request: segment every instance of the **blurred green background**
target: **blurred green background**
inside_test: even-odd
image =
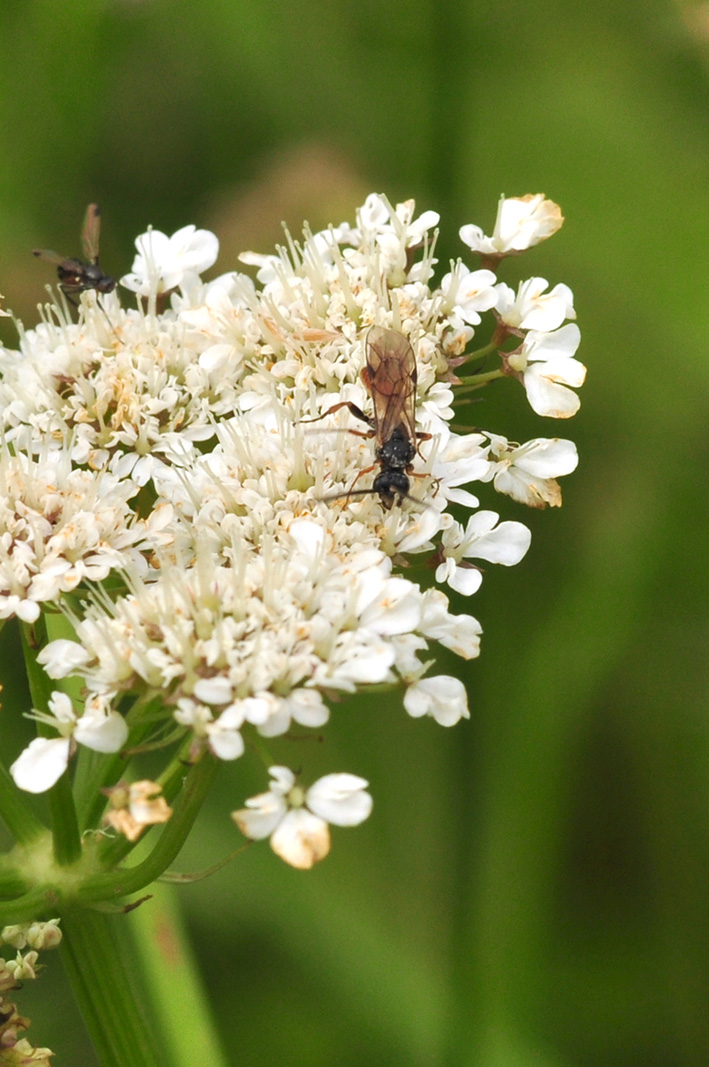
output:
[[[211,880],[179,890],[230,1062],[248,1067],[454,1067],[705,1067],[709,1060],[709,743],[706,588],[709,335],[709,4],[557,0],[480,2],[303,0],[300,4],[222,0],[0,0],[0,292],[28,325],[53,271],[28,253],[38,245],[74,256],[85,204],[98,199],[103,209],[102,265],[117,276],[131,268],[133,238],[150,223],[168,232],[191,221],[219,233],[221,270],[233,269],[241,249],[270,250],[285,220],[294,231],[346,219],[373,189],[442,212],[441,259],[461,253],[457,228],[472,220],[491,232],[498,195],[544,192],[561,205],[567,222],[556,238],[505,267],[505,280],[535,274],[572,286],[583,339],[580,357],[590,370],[579,416],[566,426],[537,418],[504,382],[475,409],[475,420],[516,440],[559,434],[577,441],[582,464],[564,483],[564,510],[537,515],[489,493],[484,502],[533,526],[533,545],[522,566],[490,570],[470,609],[484,626],[483,657],[465,668],[473,719],[450,731],[410,719],[391,702],[347,704],[334,716],[325,750],[306,761],[367,776],[376,800],[372,818],[357,831],[337,832],[329,859],[309,875],[289,870],[263,846],[253,848]],[[43,977],[23,994],[35,1041],[52,1045],[59,1064],[94,1067],[54,958]],[[264,780],[230,767],[181,865],[187,871],[210,865],[238,844],[227,813]],[[19,740],[3,745],[5,760],[16,754]],[[16,344],[12,328],[2,323],[4,343]]]

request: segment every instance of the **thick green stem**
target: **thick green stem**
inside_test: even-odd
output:
[[[125,916],[106,915],[84,910],[71,912],[62,916],[63,939],[61,945],[63,963],[71,986],[102,1067],[173,1067],[173,1061],[167,1056],[164,1042],[149,1019],[150,1004],[143,984],[129,925]]]
[[[55,861],[60,866],[70,866],[80,860],[82,853],[81,841],[75,804],[68,772],[65,772],[50,791],[50,808],[52,820],[53,850]]]

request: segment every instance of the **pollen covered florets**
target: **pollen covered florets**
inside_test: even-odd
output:
[[[44,646],[37,659],[51,678],[82,678],[82,710],[60,693],[34,715],[60,736],[37,738],[12,765],[17,785],[35,792],[52,787],[79,744],[116,753],[134,728],[144,743],[187,738],[190,758],[239,759],[249,738],[283,736],[295,727],[320,730],[333,712],[333,700],[374,686],[401,689],[405,711],[450,725],[469,715],[464,685],[454,677],[430,674],[437,643],[467,660],[479,655],[481,626],[473,616],[452,611],[447,596],[412,566],[426,560],[438,583],[469,597],[483,582],[479,561],[513,566],[530,548],[529,530],[479,503],[495,491],[534,508],[560,504],[559,477],[575,469],[577,454],[571,441],[541,438],[517,444],[491,431],[457,432],[452,426],[455,400],[497,378],[521,382],[536,414],[566,418],[576,411],[585,368],[574,358],[579,338],[571,290],[534,276],[514,289],[497,281],[496,264],[550,236],[563,222],[559,209],[542,196],[502,200],[493,238],[465,226],[460,236],[484,263],[455,261],[436,283],[437,214],[372,193],[351,223],[291,239],[272,256],[245,252],[241,261],[257,268],[257,282],[236,271],[202,283],[219,250],[215,236],[189,225],[170,237],[152,229],[137,239],[138,256],[122,285],[137,294],[137,307],[122,306],[117,293],[83,295],[77,324],[59,307],[48,306],[39,327],[22,333],[20,351],[0,353],[3,442],[0,457],[0,615],[33,623],[46,605],[62,609],[74,632]],[[288,769],[274,766],[271,793],[283,822],[265,834],[255,833],[250,801],[237,820],[247,834],[286,841],[277,851],[296,866],[307,866],[330,848],[315,786],[301,805]],[[355,775],[322,778],[333,788],[365,787]],[[126,813],[143,798],[125,796],[115,810]],[[483,361],[496,349],[496,371]]]

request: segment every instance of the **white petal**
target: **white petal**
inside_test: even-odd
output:
[[[546,360],[554,356],[559,357],[573,357],[580,343],[581,336],[579,328],[575,323],[568,323],[552,332],[542,332],[534,330],[530,330],[525,338],[523,347],[528,360]]]
[[[201,678],[195,683],[193,692],[197,700],[205,704],[219,705],[230,703],[233,699],[232,685],[228,678],[222,675],[217,675],[210,678]]]
[[[216,721],[208,724],[206,730],[210,743],[210,748],[216,757],[223,760],[233,760],[239,758],[244,752],[244,743],[239,730],[244,721],[242,702],[237,702],[223,711]]]
[[[574,416],[580,408],[580,401],[578,397],[571,389],[548,380],[544,373],[545,364],[530,364],[524,374],[524,384],[530,405],[539,416],[558,418],[569,418]]]
[[[78,667],[85,665],[91,658],[90,654],[77,642],[65,639],[58,639],[47,644],[39,653],[37,657],[37,662],[44,667],[46,672],[50,678],[56,679],[65,677],[73,672]]]
[[[381,635],[390,635],[408,632],[416,628],[420,618],[420,590],[406,579],[395,577],[387,580],[383,583],[376,598],[362,613],[360,617],[361,625]]]
[[[276,796],[272,791],[247,799],[245,808],[231,813],[232,817],[244,835],[255,840],[259,840],[271,835],[287,812],[287,806],[282,796]]]
[[[469,614],[453,615],[448,610],[448,599],[439,590],[431,589],[426,595],[421,631],[426,637],[437,641],[465,659],[470,659],[479,656],[481,627],[479,622]]]
[[[315,560],[322,553],[325,531],[321,525],[308,519],[298,519],[291,523],[288,531],[295,540],[299,550],[310,560]]]
[[[560,486],[554,478],[540,479],[514,466],[507,469],[503,469],[495,476],[494,483],[495,490],[509,496],[513,499],[530,507],[543,508],[547,506],[556,507],[561,506],[562,499]]]
[[[543,376],[551,382],[577,388],[584,384],[587,372],[585,365],[573,358],[558,357],[549,359],[541,364],[537,363],[535,367]]]
[[[436,569],[436,580],[439,584],[444,582],[461,595],[469,596],[474,594],[480,587],[483,575],[477,567],[460,567],[453,558],[448,558]]]
[[[482,229],[472,224],[467,224],[460,228],[459,235],[461,239],[472,251],[491,252],[495,251],[493,242],[491,238],[487,238],[483,233]]]
[[[109,753],[119,751],[126,742],[128,735],[128,727],[124,718],[117,712],[113,711],[106,715],[102,713],[86,713],[78,719],[74,733],[76,741],[98,752]]]
[[[431,716],[442,726],[453,726],[462,718],[469,718],[466,689],[458,678],[443,675],[435,677],[422,679],[408,688],[404,697],[404,704],[408,713],[413,717]]]
[[[286,710],[295,722],[311,728],[317,728],[325,724],[329,718],[329,710],[318,690],[301,688],[293,691],[284,701]]]
[[[240,757],[244,751],[244,742],[238,730],[222,731],[216,730],[212,724],[206,728],[209,737],[210,749],[217,758],[226,761],[231,761]]]
[[[271,837],[271,849],[290,865],[298,869],[309,869],[317,862],[325,857],[330,849],[330,839],[329,828],[326,822],[305,809],[289,811]]]
[[[270,787],[273,793],[284,797],[294,786],[296,779],[295,774],[287,767],[279,765],[269,767],[268,772],[271,777]]]
[[[519,450],[519,454],[515,455],[514,466],[539,478],[556,478],[573,472],[578,467],[578,453],[575,443],[569,440],[558,439],[536,439],[529,442]]]
[[[71,698],[66,693],[59,691],[53,691],[48,701],[49,712],[57,719],[60,724],[74,724],[77,718]]]
[[[16,602],[15,612],[18,618],[22,621],[28,623],[33,623],[38,619],[40,612],[39,604],[35,601],[30,599],[23,599]]]
[[[35,738],[10,767],[10,772],[16,784],[20,789],[35,794],[44,792],[53,786],[65,770],[68,763],[71,742],[69,738]]]
[[[348,773],[336,773],[325,776],[314,783],[308,790],[306,796],[306,803],[311,810],[331,824],[342,826],[357,826],[368,817],[372,808],[372,797],[365,791],[368,783],[364,778]]]
[[[474,539],[469,548],[464,552],[466,556],[482,559],[506,566],[513,566],[520,562],[528,550],[531,542],[531,531],[521,523],[514,521],[504,521],[488,533]],[[475,518],[479,518],[484,513],[479,513],[468,525],[469,530]]]

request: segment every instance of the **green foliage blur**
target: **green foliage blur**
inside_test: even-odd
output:
[[[579,416],[563,425],[536,418],[509,382],[496,383],[465,419],[519,439],[559,435],[576,440],[582,464],[564,483],[564,509],[538,514],[490,493],[484,502],[533,527],[533,547],[520,567],[489,569],[481,591],[467,606],[484,624],[482,657],[464,668],[473,719],[451,730],[410,720],[393,699],[344,704],[328,729],[326,753],[303,741],[303,765],[359,773],[370,780],[376,808],[363,828],[334,833],[333,854],[311,874],[289,870],[261,844],[210,879],[178,890],[231,1064],[264,1067],[705,1067],[709,1060],[709,749],[707,611],[709,300],[709,5],[514,0],[254,2],[231,0],[0,0],[0,292],[28,326],[54,272],[29,254],[37,245],[75,256],[84,206],[97,199],[103,210],[102,266],[116,277],[130,269],[133,238],[150,224],[169,232],[189,222],[216,230],[221,240],[220,271],[236,268],[239,250],[270,251],[285,220],[293,231],[348,219],[370,190],[442,212],[441,260],[463,252],[456,230],[469,220],[491,229],[499,196],[543,192],[561,205],[567,222],[554,239],[504,266],[504,281],[537,274],[573,288],[588,375]],[[95,1066],[52,956],[47,971],[19,1007],[33,1018],[32,1036],[57,1051],[57,1064]],[[265,781],[237,765],[227,769],[181,868],[208,867],[240,843],[227,814]],[[10,698],[2,715],[3,760],[14,759],[26,734],[10,720]],[[14,329],[3,319],[1,338],[14,346]]]

